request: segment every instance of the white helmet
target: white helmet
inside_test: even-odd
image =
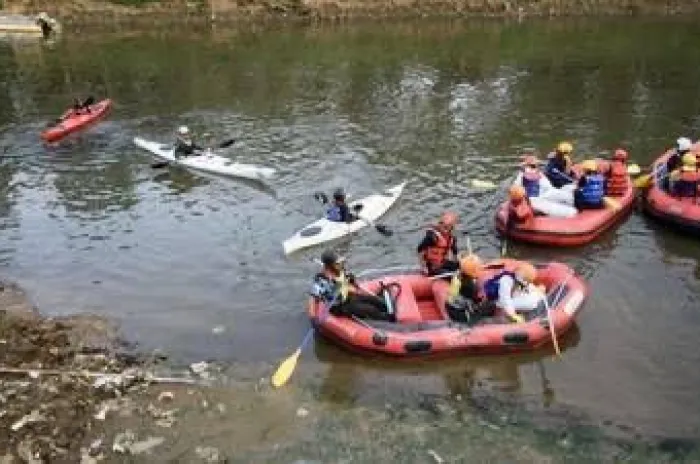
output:
[[[681,137],[677,139],[677,147],[679,151],[687,151],[691,149],[693,144],[691,140],[689,138],[685,137]]]
[[[189,135],[190,132],[188,127],[186,126],[180,126],[178,129],[178,134],[184,136]]]
[[[42,12],[38,14],[37,18],[38,20],[42,20],[46,22],[49,22],[50,18],[51,19],[46,12]]]

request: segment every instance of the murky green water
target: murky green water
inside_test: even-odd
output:
[[[679,135],[699,136],[700,76],[697,23],[689,21],[595,21],[583,22],[366,24],[343,28],[199,31],[169,30],[148,34],[70,35],[50,46],[37,42],[0,42],[0,152],[6,155],[0,166],[0,260],[3,272],[26,286],[40,308],[54,313],[95,312],[118,319],[128,336],[145,349],[163,348],[181,362],[209,358],[251,367],[256,374],[274,366],[296,346],[308,325],[301,308],[318,248],[285,259],[280,242],[322,213],[310,193],[343,185],[356,196],[409,180],[403,200],[383,220],[397,232],[389,239],[369,230],[339,245],[356,270],[415,263],[414,248],[423,230],[445,207],[458,210],[478,252],[490,257],[499,253],[491,222],[498,195],[470,188],[471,179],[504,180],[525,148],[536,147],[544,154],[560,139],[573,139],[579,155],[596,154],[624,145],[641,165],[649,162]],[[321,385],[316,391],[320,400],[354,405],[381,404],[386,398],[461,395],[484,385],[534,404],[568,406],[588,414],[595,423],[623,424],[643,434],[688,437],[700,435],[698,312],[700,245],[692,238],[679,236],[635,213],[623,226],[588,247],[563,251],[512,245],[514,256],[567,262],[588,279],[593,292],[562,361],[533,356],[504,359],[464,360],[413,367],[359,359],[320,342],[306,355],[294,381]],[[152,170],[149,157],[130,143],[135,135],[166,141],[179,124],[189,124],[213,142],[233,136],[239,141],[227,153],[239,160],[277,167],[281,173],[266,187],[228,180],[211,180],[177,170]],[[83,136],[49,149],[40,143],[37,133],[78,93],[112,97],[117,104],[110,118]],[[225,326],[224,334],[212,334],[214,326]]]

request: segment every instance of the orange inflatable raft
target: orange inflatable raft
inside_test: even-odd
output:
[[[435,280],[420,274],[404,274],[384,277],[358,284],[365,289],[376,294],[381,285],[398,287],[395,304],[396,322],[375,321],[327,314],[324,304],[311,297],[308,304],[308,314],[317,331],[325,337],[348,349],[364,353],[377,353],[406,358],[466,354],[474,355],[511,353],[537,349],[552,342],[544,300],[537,309],[529,313],[522,313],[527,321],[520,323],[507,322],[499,309],[495,317],[470,325],[451,321],[444,307],[450,284],[444,280]],[[574,325],[575,318],[587,295],[586,283],[567,266],[558,262],[538,266],[538,284],[543,284],[547,289],[551,321],[558,338]],[[500,260],[490,264],[484,280],[503,270],[514,270],[519,262],[514,260]]]
[[[659,186],[668,176],[666,165],[668,158],[673,151],[668,151],[655,162],[652,167],[652,184],[642,195],[643,210],[650,216],[661,221],[672,225],[680,230],[694,234],[700,234],[700,198],[680,198],[671,195]],[[696,144],[695,149],[700,153],[700,145]]]
[[[591,242],[626,217],[631,211],[634,205],[635,191],[633,183],[628,175],[627,180],[627,188],[624,194],[620,196],[608,196],[608,205],[601,209],[582,210],[572,218],[562,218],[537,215],[525,223],[513,224],[507,234],[509,238],[519,241],[552,246],[580,246]],[[506,224],[509,202],[505,201],[500,205],[495,218],[496,229],[501,234],[506,234]],[[604,171],[606,162],[598,159],[598,163]],[[616,207],[610,205],[615,203]]]

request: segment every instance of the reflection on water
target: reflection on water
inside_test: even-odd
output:
[[[459,211],[476,251],[488,258],[498,256],[498,241],[493,232],[493,213],[521,153],[534,148],[544,155],[560,139],[572,139],[579,157],[627,146],[635,162],[644,165],[680,134],[698,133],[700,68],[686,65],[699,61],[694,22],[640,20],[503,23],[490,21],[348,26],[342,28],[216,31],[65,36],[52,46],[0,42],[0,244],[2,271],[26,285],[40,307],[52,312],[94,311],[114,317],[143,349],[165,348],[179,361],[215,358],[235,363],[275,363],[295,347],[308,324],[301,309],[319,248],[284,258],[281,241],[323,213],[310,194],[342,185],[355,198],[408,179],[405,195],[383,220],[397,233],[389,239],[369,229],[338,244],[354,270],[415,263],[415,247],[423,229],[446,207]],[[416,367],[363,360],[322,344],[303,360],[299,376],[323,370],[322,400],[344,404],[378,400],[396,394],[468,395],[477,383],[554,404],[572,404],[596,416],[633,424],[645,432],[692,436],[700,429],[697,356],[698,245],[636,215],[589,246],[569,251],[510,244],[512,257],[566,261],[589,280],[592,292],[573,344],[561,361],[542,356],[436,362]],[[280,173],[267,185],[204,177],[175,168],[152,169],[150,156],[132,145],[134,135],[169,141],[178,125],[190,125],[208,145],[232,137],[237,142],[222,153],[238,161],[276,167]],[[89,94],[114,98],[115,109],[103,123],[54,147],[43,147],[37,135],[75,97]],[[496,181],[500,188],[490,192],[470,187],[473,179]],[[215,325],[227,328],[224,336],[211,333]]]

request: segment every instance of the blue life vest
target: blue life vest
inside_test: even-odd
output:
[[[540,185],[539,181],[542,175],[538,172],[533,173],[523,173],[522,180],[522,184],[525,190],[528,197],[531,198],[539,196],[540,190]]]
[[[336,288],[337,287],[336,283],[325,278],[316,278],[312,284],[310,292],[311,295],[320,299],[326,302],[332,301],[337,293]]]
[[[682,173],[680,179],[673,183],[673,195],[681,197],[696,197],[698,184],[697,178],[697,174],[693,173],[686,173]],[[688,177],[684,179],[684,174]],[[688,174],[692,174],[689,177]]]
[[[499,290],[500,286],[499,281],[504,276],[509,276],[515,279],[515,273],[507,271],[503,271],[486,281],[484,285],[484,293],[487,300],[493,301],[497,301],[499,297]]]
[[[338,222],[343,222],[343,220],[341,210],[339,206],[335,205],[330,208],[329,208],[327,212],[326,217],[329,221]]]
[[[605,193],[605,180],[603,175],[596,173],[597,174],[586,175],[586,183],[580,190],[580,199],[583,204],[591,206],[597,206],[602,204]]]
[[[565,176],[566,172],[566,160],[555,157],[550,157],[545,167],[545,173],[548,178],[554,187],[559,188],[572,182],[570,179]]]

